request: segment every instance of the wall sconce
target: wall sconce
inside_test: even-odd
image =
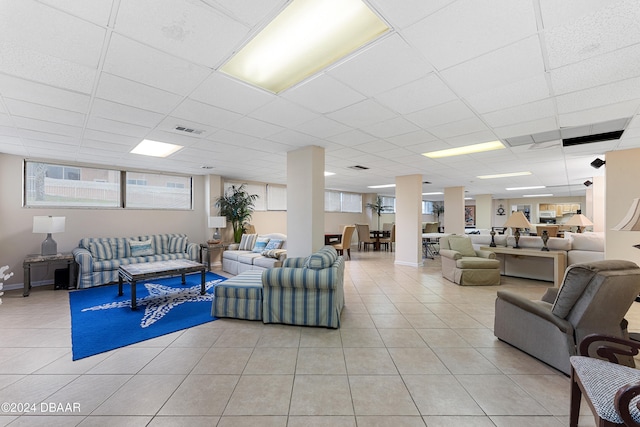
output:
[[[50,234],[55,233],[65,232],[65,217],[41,216],[33,216],[33,233],[46,233],[47,235],[46,239],[42,242],[41,249],[41,255],[44,256],[57,254],[57,244]]]

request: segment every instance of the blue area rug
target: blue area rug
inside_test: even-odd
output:
[[[181,285],[181,276],[136,283],[137,310],[131,310],[131,287],[128,283],[123,286],[123,296],[118,297],[118,284],[73,291],[69,293],[71,316],[72,350],[74,360],[76,360],[215,320],[211,315],[214,286],[227,278],[211,273],[206,273],[206,295],[200,295],[200,273],[186,275],[186,285]]]

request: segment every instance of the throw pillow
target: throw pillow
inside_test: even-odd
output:
[[[269,249],[271,250],[266,250],[262,251],[261,255],[267,257],[272,258],[279,259],[281,254],[286,252],[286,250],[282,249]]]
[[[256,253],[260,253],[264,250],[265,250],[267,245],[269,241],[269,238],[263,237],[258,237],[252,249],[252,252]]]
[[[331,267],[337,258],[337,253],[334,248],[330,248],[334,250],[325,250],[324,248],[314,253],[307,258],[303,267],[313,269],[322,269],[326,268]]]
[[[278,249],[280,249],[282,246],[284,242],[282,239],[270,239],[265,248],[265,250]]]
[[[449,236],[449,245],[451,249],[460,252],[461,255],[467,257],[473,257],[478,256],[473,248],[472,243],[470,238],[460,236],[460,237]]]
[[[169,240],[168,251],[170,253],[182,253],[186,252],[186,247],[188,242],[188,238],[183,236],[181,237],[175,236],[171,236]]]
[[[154,255],[155,253],[151,239],[144,241],[138,241],[130,240],[129,243],[132,257],[145,256]]]
[[[97,260],[108,260],[113,259],[113,252],[111,246],[112,245],[108,242],[97,241],[89,243],[89,250],[93,257]]]
[[[250,251],[253,249],[255,242],[257,238],[257,234],[243,234],[241,240],[238,250],[246,250]]]

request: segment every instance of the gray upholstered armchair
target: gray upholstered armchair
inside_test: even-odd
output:
[[[450,235],[439,238],[442,272],[443,277],[459,285],[500,285],[500,262],[496,258],[495,253],[488,251],[474,250],[470,237],[459,235]]]
[[[621,260],[606,260],[572,265],[566,271],[562,286],[558,288],[550,288],[540,301],[529,300],[514,292],[498,290],[495,308],[494,332],[495,336],[563,372],[568,375],[571,368],[569,358],[577,354],[577,344],[587,335],[597,333],[627,339],[626,321],[624,317],[635,298],[640,292],[640,269],[635,263]],[[628,364],[633,367],[633,360],[629,359]]]

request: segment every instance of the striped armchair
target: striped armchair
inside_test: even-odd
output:
[[[283,266],[266,270],[262,272],[263,294],[263,323],[279,323],[309,326],[322,326],[330,328],[339,328],[341,311],[344,305],[344,260],[332,246],[325,246],[320,250],[306,258],[288,258],[283,261]]]

